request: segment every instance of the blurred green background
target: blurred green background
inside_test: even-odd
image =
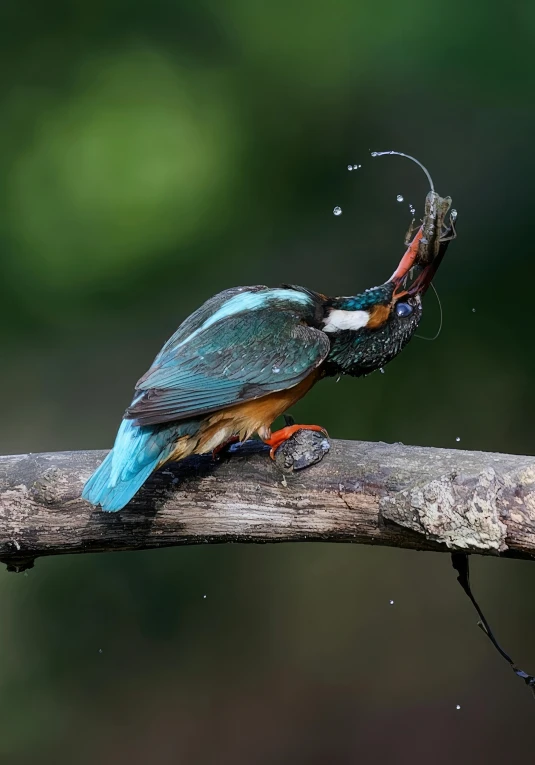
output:
[[[444,329],[435,343],[416,339],[380,376],[319,384],[293,412],[298,420],[320,422],[332,436],[533,454],[533,245],[531,239],[535,125],[534,4],[486,2],[295,2],[140,0],[3,0],[0,12],[0,213],[1,453],[109,447],[136,380],[180,321],[209,296],[231,285],[294,282],[331,294],[351,294],[386,280],[401,257],[411,202],[421,215],[427,184],[418,168],[399,157],[370,159],[369,150],[397,149],[417,156],[431,171],[440,194],[452,194],[460,231],[436,279],[444,311]],[[28,576],[0,573],[0,761],[71,763],[259,763],[317,764],[523,762],[532,754],[533,700],[475,626],[476,618],[457,584],[447,556],[348,545],[300,544],[280,546],[222,546],[40,560]],[[523,668],[535,672],[535,566],[531,563],[475,558],[472,564],[473,585],[499,637]],[[429,293],[421,334],[433,335],[439,322],[436,300]]]

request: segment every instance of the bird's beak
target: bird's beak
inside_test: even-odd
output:
[[[411,286],[407,288],[407,283],[410,276],[410,272],[414,267],[419,266],[419,245],[423,235],[423,229],[421,226],[401,260],[397,268],[388,281],[395,283],[394,297],[398,299],[406,295],[412,296],[425,294],[433,279],[443,258],[448,246],[452,229],[448,228],[444,233],[444,241],[441,241],[437,255],[431,262],[424,266]]]
[[[409,272],[417,263],[419,244],[423,236],[423,229],[421,226],[418,231],[401,260],[397,268],[388,281],[395,282],[397,286],[405,279]]]

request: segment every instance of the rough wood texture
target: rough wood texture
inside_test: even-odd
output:
[[[151,478],[126,509],[114,514],[105,513],[80,500],[81,487],[105,455],[105,451],[35,454],[0,457],[0,559],[12,570],[24,570],[38,555],[139,549],[205,542],[264,542],[318,540],[381,544],[422,550],[453,551],[521,557],[535,557],[535,457],[414,447],[397,444],[333,441],[327,458],[305,470],[288,472],[286,466],[295,460],[282,447],[277,454],[277,464],[271,461],[264,446],[253,441],[240,446],[215,463],[211,457],[194,458],[165,468]],[[299,442],[306,449],[318,435],[307,432]]]

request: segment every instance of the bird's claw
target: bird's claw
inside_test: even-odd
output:
[[[325,428],[317,425],[309,425],[293,424],[295,425],[287,426],[274,432],[269,439],[264,439],[264,442],[271,447],[270,454],[271,459],[274,460],[277,449],[293,435],[300,430],[309,430],[323,433],[328,439],[328,434]]]

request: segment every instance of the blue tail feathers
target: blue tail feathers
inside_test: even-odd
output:
[[[104,511],[113,512],[120,510],[130,501],[150,475],[171,456],[177,439],[183,435],[193,435],[198,429],[198,422],[139,427],[131,420],[123,420],[117,434],[113,449],[85,484],[82,494],[82,498],[94,505],[100,505]]]

